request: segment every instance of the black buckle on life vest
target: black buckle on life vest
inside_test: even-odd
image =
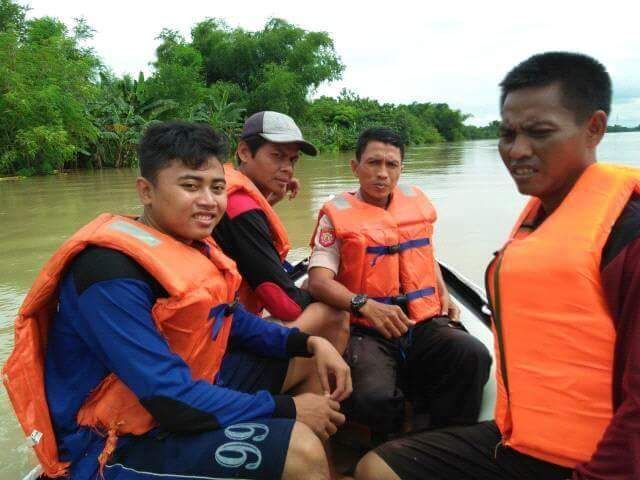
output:
[[[401,295],[393,296],[391,298],[391,303],[394,305],[405,306],[408,302],[408,298],[406,294],[399,294]]]
[[[388,255],[389,254],[394,254],[399,253],[400,249],[400,244],[395,244],[397,245],[391,245],[386,247]]]
[[[239,304],[239,300],[237,296],[232,303],[228,304],[225,310],[224,315],[224,316],[228,316],[233,314],[237,308]]]

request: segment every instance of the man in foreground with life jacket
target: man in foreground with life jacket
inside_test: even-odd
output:
[[[234,265],[209,238],[226,207],[225,177],[221,161],[226,153],[226,141],[205,124],[168,123],[149,127],[138,147],[141,174],[135,184],[145,212],[138,218],[103,214],[77,232],[59,248],[38,277],[20,309],[15,328],[15,348],[3,370],[5,384],[19,420],[33,444],[46,476],[53,477],[68,475],[73,479],[94,479],[99,472],[107,479],[177,478],[326,479],[330,477],[322,443],[344,420],[338,405],[351,391],[348,367],[328,341],[266,321],[249,313],[234,300],[241,279]],[[261,366],[257,376],[251,369],[230,368],[225,354],[228,342],[254,354],[243,361]],[[307,393],[291,397],[280,393],[318,382],[318,373],[326,385],[331,374],[336,388],[324,396]]]
[[[357,192],[338,195],[322,207],[312,242],[313,250],[310,260],[309,286],[314,297],[337,308],[351,312],[351,335],[345,356],[352,370],[354,393],[344,406],[348,417],[370,427],[374,441],[400,430],[404,419],[405,397],[413,402],[414,428],[431,428],[454,424],[468,424],[477,421],[483,389],[490,371],[491,357],[482,343],[468,333],[457,320],[459,312],[449,295],[433,251],[433,234],[436,212],[429,200],[417,187],[398,185],[404,157],[404,144],[398,134],[388,128],[373,128],[363,131],[357,142],[356,157],[350,164],[361,185]]]
[[[359,480],[434,479],[519,479],[630,480],[640,478],[640,170],[596,163],[596,149],[605,133],[611,101],[611,79],[602,64],[582,54],[553,52],[533,56],[517,66],[502,80],[500,154],[520,193],[531,196],[504,247],[496,254],[487,271],[487,288],[492,308],[497,367],[497,401],[494,420],[470,427],[439,430],[389,442],[362,459],[356,475]]]
[[[284,226],[272,206],[288,195],[291,200],[297,195],[300,187],[298,181],[293,175],[300,152],[313,156],[317,155],[316,147],[304,139],[300,130],[292,118],[279,112],[263,111],[251,115],[244,124],[236,154],[237,165],[225,164],[227,182],[228,202],[227,211],[213,233],[213,237],[227,255],[236,262],[243,279],[239,300],[253,313],[260,314],[265,308],[272,317],[312,335],[325,336],[340,352],[344,350],[348,337],[348,317],[342,312],[315,301],[307,290],[296,286],[284,267],[290,247],[288,236]]]

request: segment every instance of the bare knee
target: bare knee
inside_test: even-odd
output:
[[[338,351],[342,354],[346,348],[349,339],[350,329],[350,318],[348,313],[323,304],[321,304],[323,309],[323,316],[325,319],[323,323],[324,336],[331,342]]]
[[[342,354],[346,348],[349,337],[349,314],[320,302],[315,302],[308,307],[303,314],[304,318],[299,327],[302,330],[312,335],[320,336],[326,339]]]
[[[356,468],[355,477],[356,480],[401,480],[384,460],[379,456],[375,452],[371,451],[360,460]]]
[[[350,334],[350,318],[349,313],[329,307],[331,317],[329,321],[331,336],[330,340],[339,353],[343,354],[347,346]]]
[[[329,480],[329,470],[328,463],[325,451],[321,441],[312,431],[309,427],[297,421],[293,428],[290,440],[283,472],[282,476],[282,480]]]

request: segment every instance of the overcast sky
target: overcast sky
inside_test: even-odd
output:
[[[499,81],[512,66],[534,53],[551,50],[579,51],[594,56],[606,65],[614,80],[614,103],[610,122],[630,126],[640,125],[640,35],[638,27],[638,8],[632,6],[635,2],[617,0],[605,2],[546,0],[527,2],[486,0],[482,2],[449,0],[435,2],[394,0],[385,2],[273,0],[208,0],[153,1],[119,0],[96,1],[88,0],[19,0],[32,7],[29,17],[54,16],[72,26],[74,17],[84,16],[96,32],[91,44],[107,66],[117,74],[151,72],[160,31],[166,27],[180,31],[188,40],[191,26],[207,17],[221,17],[231,26],[254,30],[262,28],[268,17],[280,17],[305,29],[327,31],[334,40],[336,50],[346,67],[342,80],[321,87],[315,94],[337,95],[342,88],[348,88],[360,95],[392,103],[429,102],[444,102],[473,116],[469,123],[484,124],[498,117],[497,101]]]

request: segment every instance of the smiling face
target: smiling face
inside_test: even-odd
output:
[[[249,177],[265,197],[272,193],[276,195],[283,195],[286,191],[287,186],[293,177],[295,166],[299,158],[300,145],[296,143],[278,143],[268,142],[263,145],[253,154],[246,143],[241,141],[238,146],[237,152],[241,162],[238,168],[243,173]]]
[[[386,208],[391,193],[397,185],[402,168],[402,153],[398,147],[378,141],[370,141],[362,153],[359,161],[354,159],[350,162],[352,170],[359,180],[360,186],[360,193],[364,201],[382,208]]]
[[[595,161],[595,149],[603,134],[606,127],[606,115],[601,111],[597,111],[583,123],[577,123],[575,114],[564,106],[561,87],[558,82],[544,87],[529,87],[510,92],[506,97],[501,111],[502,123],[500,130],[499,151],[503,161],[521,193],[540,198],[547,213],[551,213],[562,201],[585,169]]]
[[[174,160],[166,167],[159,170],[154,182],[139,176],[136,185],[139,196],[144,206],[143,222],[185,243],[203,239],[210,235],[226,210],[227,199],[224,172],[221,162],[212,156],[197,169],[189,167],[178,160]]]

